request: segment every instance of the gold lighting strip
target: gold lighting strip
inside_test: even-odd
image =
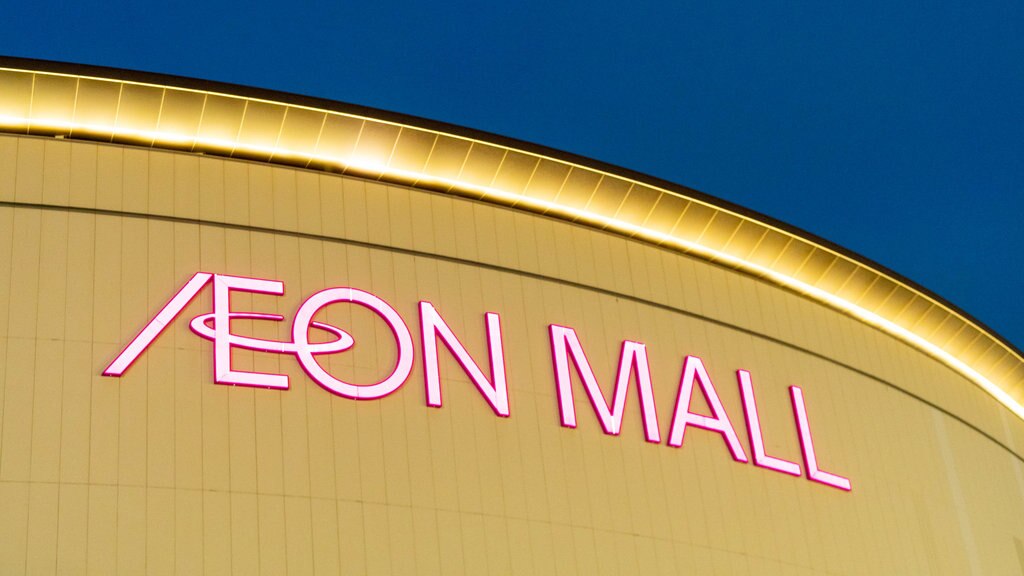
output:
[[[335,109],[159,84],[45,71],[0,67],[0,131],[24,134],[53,135],[206,153],[341,172],[454,193],[574,221],[669,247],[763,278],[855,317],[931,355],[975,383],[1024,420],[1024,358],[1000,338],[933,297],[850,256],[797,234],[703,199],[598,168],[473,137],[416,126],[414,120],[400,122]]]

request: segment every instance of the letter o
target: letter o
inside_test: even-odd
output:
[[[352,288],[330,288],[315,293],[300,306],[293,323],[292,337],[296,348],[296,356],[304,371],[323,388],[337,395],[358,400],[378,399],[388,395],[404,384],[411,371],[413,363],[413,344],[410,332],[400,315],[385,301],[370,293]],[[309,328],[315,314],[327,304],[347,302],[363,306],[375,312],[385,320],[395,337],[398,348],[397,363],[390,376],[374,385],[357,385],[340,380],[331,375],[316,362],[308,337]]]

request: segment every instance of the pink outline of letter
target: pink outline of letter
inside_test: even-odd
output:
[[[687,356],[685,360],[668,445],[676,447],[682,447],[686,426],[691,425],[721,434],[727,445],[734,460],[744,463],[748,461],[723,405],[701,359],[694,356]],[[695,377],[714,416],[710,417],[690,412],[689,408]]]
[[[120,377],[132,364],[183,310],[211,279],[213,274],[198,271],[160,310],[153,318],[120,353],[102,373],[103,376]]]
[[[792,404],[795,416],[808,477],[810,480],[825,484],[846,491],[851,491],[851,483],[849,479],[822,470],[818,467],[817,460],[806,412],[802,389],[797,386],[790,386]]]
[[[612,409],[607,403],[576,333],[574,329],[552,324],[549,329],[562,426],[570,428],[576,428],[576,417],[568,359],[570,355],[605,434],[619,435],[631,373],[635,369],[639,392],[645,437],[649,443],[660,443],[661,439],[646,349],[644,344],[627,340],[622,342],[617,376],[613,396]]]
[[[802,472],[800,467],[797,463],[771,456],[766,454],[757,405],[749,371],[741,369],[737,371],[747,429],[753,455],[753,463],[757,466],[774,470],[795,476],[800,476]]]
[[[214,379],[216,384],[236,385],[280,389],[289,389],[289,380],[287,375],[236,371],[231,368],[231,349],[236,344],[231,337],[230,328],[231,311],[230,306],[230,291],[235,290],[264,294],[279,295],[284,294],[284,283],[279,281],[217,274],[214,278],[214,317],[215,321],[214,332]]]
[[[340,287],[322,290],[309,297],[300,307],[293,322],[293,341],[296,348],[296,356],[304,371],[323,388],[339,396],[359,400],[379,399],[393,392],[405,382],[411,371],[413,363],[413,344],[411,335],[401,316],[385,301],[370,293],[357,289]],[[348,302],[361,305],[375,312],[385,320],[396,339],[398,354],[396,365],[391,375],[382,381],[372,385],[356,385],[336,379],[320,366],[314,359],[314,346],[308,341],[308,330],[316,313],[326,305],[338,302]]]
[[[486,322],[489,359],[494,385],[490,383],[459,340],[437,311],[433,304],[422,300],[419,304],[423,353],[424,374],[427,394],[427,405],[439,408],[442,404],[437,343],[436,338],[440,336],[445,345],[471,379],[496,414],[503,417],[508,417],[510,413],[500,323],[498,314],[488,312],[485,316]]]

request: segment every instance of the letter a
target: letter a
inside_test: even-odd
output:
[[[111,363],[103,372],[103,376],[120,377],[132,364],[165,329],[206,285],[214,275],[209,273],[197,272],[161,309],[152,319]]]
[[[735,461],[744,463],[748,461],[732,425],[703,363],[699,357],[687,356],[685,360],[668,445],[676,447],[682,447],[686,426],[691,425],[721,434]],[[690,412],[689,408],[695,378],[712,412],[711,417]]]

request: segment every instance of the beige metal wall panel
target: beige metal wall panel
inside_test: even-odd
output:
[[[66,118],[73,116],[75,108],[75,96],[78,89],[78,78],[66,76],[35,76],[32,85],[31,107],[30,114],[39,120]]]
[[[245,100],[222,95],[206,95],[202,109],[202,114],[198,128],[197,137],[208,141],[218,148],[230,152],[234,149],[239,137],[243,118],[248,104]]]
[[[92,79],[79,79],[78,90],[75,102],[74,117],[76,121],[87,127],[74,130],[71,134],[82,134],[90,137],[108,139],[112,138],[112,132],[101,127],[114,126],[118,118],[119,106],[119,98],[122,87],[116,84]]]
[[[123,87],[121,91],[116,114],[115,127],[141,132],[136,138],[136,142],[143,144],[150,144],[155,140],[150,134],[157,129],[161,114],[165,90],[154,86],[131,85]]]
[[[162,133],[177,134],[182,136],[177,145],[185,149],[191,149],[193,145],[191,140],[198,135],[207,99],[205,94],[187,91],[167,90],[163,98],[158,129]]]
[[[1024,425],[1003,406],[941,362],[855,319],[749,275],[639,240],[501,206],[351,177],[173,152],[31,137],[0,136],[0,191],[0,391],[0,573],[503,573],[756,573],[760,574],[1011,573],[1020,569],[1013,538],[1024,533],[1024,486],[1020,485]],[[278,313],[290,320],[305,296],[332,285],[368,289],[391,303],[413,331],[417,360],[404,387],[382,400],[359,402],[335,396],[311,381],[291,356],[241,350],[233,354],[236,369],[288,374],[292,387],[286,391],[214,385],[212,345],[189,331],[188,320],[213,308],[209,291],[197,298],[121,379],[99,376],[104,367],[186,279],[198,270],[283,280],[284,297],[237,293],[234,308]],[[732,460],[719,434],[691,427],[681,448],[666,447],[684,355],[702,357],[746,452],[751,455],[735,370],[751,371],[768,453],[801,462],[788,385],[802,386],[821,466],[851,478],[852,493]],[[547,329],[553,323],[574,327],[609,398],[623,339],[647,344],[662,443],[645,443],[635,388],[627,398],[620,436],[604,434],[576,378],[577,429],[561,427]],[[475,360],[486,365],[485,311],[501,313],[512,416],[499,419],[443,345],[439,348],[443,407],[426,407],[416,305],[432,301]],[[374,315],[358,307],[331,306],[322,319],[353,334],[355,349],[319,359],[332,374],[364,383],[380,379],[395,361],[393,338]],[[872,291],[877,287],[810,248],[790,246],[834,290]],[[927,302],[884,300],[937,327],[936,338],[949,339],[966,328],[934,319]],[[238,319],[231,330],[263,339],[288,340],[291,324]],[[1011,372],[999,350],[981,342],[963,352]],[[761,246],[733,219],[718,242]],[[707,414],[708,404],[695,392],[691,409]]]

